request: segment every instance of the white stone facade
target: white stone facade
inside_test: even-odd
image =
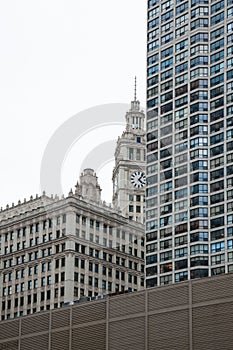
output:
[[[93,296],[127,290],[139,290],[144,287],[144,229],[142,225],[128,220],[103,202],[95,203],[91,200],[85,199],[80,195],[71,194],[66,198],[49,198],[45,195],[8,209],[4,210],[0,213],[0,245],[1,249],[0,266],[0,311],[2,320],[47,309],[61,307],[65,302],[69,302],[84,296]]]
[[[146,169],[145,155],[146,151],[146,134],[144,128],[144,121],[145,117],[144,113],[140,108],[140,103],[136,98],[131,103],[131,108],[126,114],[126,128],[121,137],[118,138],[115,154],[115,166],[113,170],[113,204],[116,209],[120,208],[122,215],[132,220],[143,223],[145,222],[145,182],[139,182],[141,181]],[[139,177],[140,181],[137,181]]]

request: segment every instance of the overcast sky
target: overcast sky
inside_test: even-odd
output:
[[[146,0],[91,0],[87,1],[83,0],[10,0],[0,2],[0,111],[1,115],[0,160],[1,164],[0,187],[0,206],[6,206],[40,192],[40,173],[41,161],[46,147],[54,132],[68,119],[79,112],[97,105],[112,103],[129,103],[133,97],[134,75],[138,76],[138,97],[143,107],[145,103],[146,59]],[[71,164],[76,162],[80,154],[75,154],[74,147],[63,167],[64,176],[62,185],[65,194],[74,186],[79,174],[75,174]],[[111,164],[99,174],[99,181],[103,191],[103,199],[110,200],[109,190],[104,191],[105,185],[102,181],[107,181],[106,173],[111,175]],[[82,154],[87,151],[82,147]]]

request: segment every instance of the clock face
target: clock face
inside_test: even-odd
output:
[[[132,184],[133,184],[135,188],[141,188],[145,186],[146,184],[146,177],[144,173],[140,171],[135,171],[137,172],[132,173],[131,178],[130,180]]]

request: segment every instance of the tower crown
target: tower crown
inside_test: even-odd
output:
[[[130,110],[126,113],[126,128],[127,130],[138,129],[144,129],[144,117],[145,119],[144,113],[140,111],[140,102],[141,101],[137,100],[137,79],[135,75],[134,97],[134,99],[135,100],[131,101],[131,106]]]
[[[140,102],[141,101],[137,100],[137,78],[135,75],[135,80],[134,95],[134,99],[135,100],[131,101],[131,110],[134,111],[139,111],[140,109]]]

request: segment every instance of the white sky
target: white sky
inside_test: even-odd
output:
[[[0,5],[0,114],[1,118],[0,139],[0,206],[6,206],[40,192],[40,169],[42,157],[47,144],[58,127],[68,119],[82,110],[98,105],[109,103],[129,103],[133,97],[134,75],[138,76],[138,97],[143,107],[145,103],[146,61],[146,0],[64,0],[1,0]],[[74,186],[79,174],[72,173],[72,156],[74,161],[80,156],[73,151],[64,167],[63,186],[65,195]],[[108,164],[98,175],[103,192],[103,199],[110,201],[109,191],[103,189],[110,185],[112,165]],[[85,154],[85,146],[82,150]]]

